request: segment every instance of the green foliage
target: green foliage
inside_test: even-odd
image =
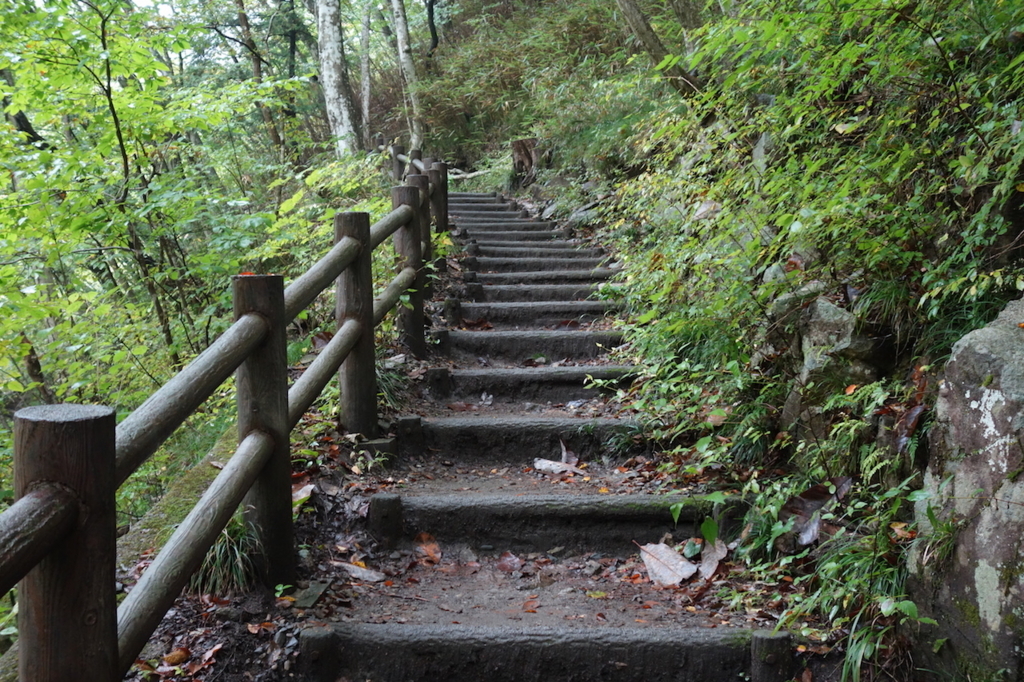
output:
[[[244,591],[256,583],[258,576],[254,558],[261,550],[255,531],[239,516],[234,516],[228,523],[204,558],[200,566],[190,579],[187,589],[194,594],[224,595]]]

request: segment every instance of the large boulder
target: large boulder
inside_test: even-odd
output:
[[[1022,449],[1024,444],[1024,300],[1010,303],[994,322],[963,337],[954,347],[940,387],[935,422],[929,434],[929,459],[924,481],[924,493],[915,508],[921,538],[911,557],[910,593],[924,615],[934,618],[938,624],[920,629],[915,659],[921,668],[942,671],[941,679],[1024,680],[1022,642],[1024,634],[1024,486]]]

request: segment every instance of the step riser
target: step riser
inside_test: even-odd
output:
[[[561,457],[561,441],[584,461],[618,453],[610,444],[626,440],[634,427],[628,420],[555,418],[517,419],[505,417],[454,417],[442,419],[411,419],[399,431],[399,450],[402,456],[442,456],[454,460],[515,463],[529,466],[537,456],[557,460]]]
[[[514,305],[463,303],[458,310],[452,310],[450,317],[446,311],[446,316],[457,326],[464,320],[485,320],[494,325],[540,326],[547,327],[555,325],[567,326],[568,322],[586,323],[605,317],[608,313],[616,310],[616,306],[604,301],[545,301],[541,303],[523,303]]]
[[[464,356],[493,358],[518,363],[541,355],[549,360],[572,359],[590,359],[605,354],[607,350],[622,343],[622,335],[614,332],[570,332],[543,334],[532,332],[517,333],[496,331],[488,332],[461,332],[451,331],[440,340],[441,349]]]
[[[556,270],[593,270],[605,263],[606,259],[582,256],[577,258],[555,257],[522,257],[512,258],[490,257],[476,257],[475,262],[475,269],[472,263],[463,263],[464,267],[484,272],[524,272]]]
[[[465,203],[461,202],[449,202],[448,210],[450,214],[457,214],[467,212],[512,212],[521,213],[521,209],[512,204],[504,203],[495,203],[493,204],[474,202]]]
[[[596,294],[598,288],[594,285],[580,284],[560,285],[556,284],[524,285],[485,285],[478,283],[469,283],[467,287],[467,292],[474,301],[489,302],[502,302],[579,301],[587,299]]]
[[[308,682],[334,682],[340,678],[397,682],[436,682],[443,679],[464,682],[717,682],[743,679],[751,669],[750,631],[670,628],[545,628],[375,624],[365,625],[311,626],[300,632],[300,659]]]
[[[690,504],[681,496],[634,495],[596,498],[592,496],[491,494],[485,499],[470,494],[457,498],[449,496],[396,496],[392,494],[372,497],[370,518],[387,518],[371,509],[376,504],[383,504],[392,515],[400,513],[402,538],[390,537],[391,547],[402,540],[411,541],[420,533],[427,533],[442,543],[464,543],[475,549],[488,545],[517,553],[544,552],[562,546],[567,556],[590,552],[600,552],[626,557],[636,552],[636,544],[657,543],[668,532],[677,537],[700,537],[700,521],[714,512],[712,504]],[[385,534],[397,535],[398,526],[381,523],[378,528],[370,527],[371,533],[378,538]],[[684,504],[677,524],[673,521],[670,506],[675,503]]]
[[[528,212],[523,210],[503,211],[460,211],[458,212],[449,210],[449,215],[457,222],[471,222],[476,221],[487,222],[513,219],[517,218],[537,222],[535,218],[530,218]]]
[[[439,368],[428,371],[426,380],[432,398],[445,400],[456,399],[468,399],[473,403],[485,392],[499,402],[559,403],[578,399],[596,397],[602,393],[601,389],[587,387],[590,377],[596,380],[613,381],[617,387],[629,384],[629,370],[621,367],[594,366],[581,368],[572,367],[558,368],[532,368],[505,370],[451,370]]]
[[[491,220],[482,220],[478,219],[468,220],[456,220],[455,224],[462,229],[467,229],[480,232],[521,230],[525,231],[536,230],[552,230],[556,228],[556,223],[523,219],[517,220],[510,220],[506,218],[495,218]]]
[[[567,238],[567,233],[560,230],[544,230],[532,231],[528,230],[518,231],[502,231],[468,230],[462,229],[457,236],[463,241],[485,240],[491,242],[519,242],[523,241],[542,242],[553,240],[562,240]]]
[[[595,269],[591,270],[561,270],[503,273],[499,272],[489,273],[466,273],[470,274],[476,274],[476,280],[483,284],[529,284],[583,282],[598,282],[610,279],[616,273],[607,269]]]
[[[595,258],[605,256],[604,252],[600,249],[594,248],[577,248],[570,243],[540,247],[528,244],[523,244],[516,246],[500,246],[486,245],[479,242],[466,245],[465,250],[472,255],[487,257],[507,258],[511,257],[524,258],[563,258],[567,256],[567,252],[581,258]]]

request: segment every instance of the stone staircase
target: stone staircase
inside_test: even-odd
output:
[[[342,621],[308,626],[300,639],[306,676],[312,681],[504,680],[694,680],[780,680],[782,666],[751,655],[752,642],[774,642],[774,638],[691,608],[678,592],[654,588],[639,571],[638,547],[672,533],[677,540],[700,535],[699,522],[718,511],[700,498],[659,493],[620,466],[634,426],[611,411],[591,378],[612,386],[628,383],[633,368],[609,363],[606,352],[622,340],[606,321],[617,303],[593,298],[600,284],[614,275],[602,250],[578,242],[554,223],[536,220],[514,203],[492,194],[450,194],[449,207],[456,239],[463,245],[464,295],[444,302],[446,329],[435,331],[436,356],[425,377],[424,404],[394,425],[399,453],[387,472],[395,487],[370,499],[369,530],[384,549],[377,569],[394,578],[363,589]],[[538,473],[536,458],[573,467],[571,474]],[[677,526],[668,507],[683,504]]]

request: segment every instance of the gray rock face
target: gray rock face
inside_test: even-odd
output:
[[[820,439],[828,438],[828,423],[820,418],[822,405],[826,397],[847,384],[864,384],[877,380],[878,372],[873,363],[875,345],[872,339],[856,334],[856,316],[817,294],[822,289],[811,283],[796,292],[780,297],[773,303],[770,313],[775,321],[784,324],[799,315],[797,327],[799,350],[796,354],[798,376],[783,408],[782,421],[787,428],[794,427],[797,433]]]
[[[1024,488],[1022,446],[1024,422],[1024,329],[1017,326],[1024,321],[1024,300],[1011,302],[994,322],[965,336],[955,345],[940,388],[935,423],[929,434],[930,456],[923,488],[931,496],[916,503],[915,512],[923,537],[912,557],[911,595],[924,613],[939,623],[921,631],[916,662],[934,670],[957,671],[971,679],[996,679],[995,670],[1011,671],[1000,680],[1023,680],[1024,654],[1021,649],[1024,632]],[[946,640],[933,654],[934,642]],[[929,516],[940,523],[933,529]]]

